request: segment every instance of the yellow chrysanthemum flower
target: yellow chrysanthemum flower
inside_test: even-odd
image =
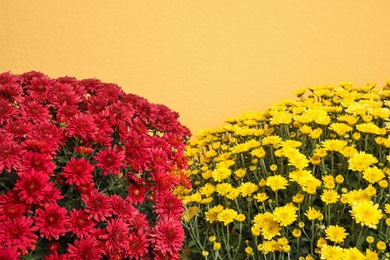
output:
[[[226,179],[230,176],[231,176],[232,172],[229,168],[221,167],[217,167],[216,169],[212,171],[212,176],[214,180],[220,182]]]
[[[344,249],[343,253],[342,254],[342,258],[345,259],[363,260],[367,260],[366,256],[358,249],[355,246],[354,248],[350,248]]]
[[[233,186],[229,183],[221,183],[216,185],[216,190],[219,195],[224,196],[228,194],[233,188]]]
[[[292,224],[297,218],[298,217],[296,213],[296,211],[299,209],[292,204],[287,204],[287,205],[280,207],[276,207],[273,212],[274,218],[280,225],[281,226],[288,226]]]
[[[258,185],[251,182],[243,182],[245,183],[241,183],[241,184],[238,188],[241,194],[241,196],[246,197],[257,191],[259,188],[259,186]]]
[[[358,153],[349,158],[348,163],[348,169],[355,171],[364,171],[365,169],[378,162],[378,161],[372,154],[368,154],[362,151]]]
[[[260,192],[262,193],[257,193],[254,197],[257,201],[258,202],[262,203],[262,202],[266,201],[269,197],[268,196],[265,192]]]
[[[336,190],[332,190],[326,189],[328,190],[324,190],[322,195],[321,196],[321,200],[327,204],[327,205],[336,203],[339,200],[340,196],[337,192]]]
[[[365,133],[369,133],[379,135],[381,134],[381,128],[379,127],[375,124],[371,122],[367,123],[357,124],[356,127],[359,131]]]
[[[217,220],[218,214],[220,212],[224,209],[222,205],[217,205],[208,210],[205,214],[206,220],[212,223]]]
[[[315,219],[322,220],[323,218],[323,214],[321,213],[322,212],[311,207],[309,207],[309,209],[305,212],[305,216],[307,216],[309,220],[317,220]]]
[[[378,182],[384,178],[385,176],[385,175],[382,170],[375,166],[373,167],[369,167],[365,169],[364,168],[363,174],[363,178],[369,182],[370,183],[374,183]]]
[[[352,209],[348,212],[350,212],[352,217],[355,221],[357,223],[362,225],[363,226],[367,226],[371,228],[376,229],[379,222],[382,218],[383,215],[381,209],[378,209],[379,205],[380,204],[375,204],[371,201],[360,201],[362,202],[357,202],[352,205]]]
[[[348,234],[345,228],[337,225],[331,225],[325,229],[326,239],[328,239],[333,242],[337,244],[339,243],[343,243]]]
[[[348,132],[352,130],[352,127],[347,124],[343,123],[332,123],[329,127],[329,129],[333,130],[339,136],[343,136]]]
[[[267,178],[266,182],[266,186],[270,187],[273,191],[276,191],[282,189],[286,189],[286,188],[288,185],[288,180],[282,176],[280,175],[274,175],[276,176],[271,176]]]
[[[209,183],[206,183],[201,189],[200,187],[199,193],[205,196],[207,196],[207,197],[212,195],[216,189],[213,184]]]
[[[328,260],[341,260],[342,258],[342,254],[343,250],[342,248],[338,246],[325,245],[321,248],[320,252],[321,256],[321,259]]]
[[[235,218],[238,214],[235,210],[226,208],[228,209],[223,209],[222,211],[218,212],[217,219],[218,221],[223,222],[225,226],[226,226],[232,222],[233,222]]]
[[[320,144],[328,151],[335,151],[339,152],[343,150],[343,148],[347,146],[347,141],[343,140],[333,139],[329,139],[324,141]]]

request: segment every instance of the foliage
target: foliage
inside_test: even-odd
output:
[[[152,104],[140,96],[124,93],[119,86],[94,79],[77,80],[71,77],[51,78],[39,72],[32,71],[21,75],[14,75],[7,72],[0,75],[0,259],[110,259],[177,259],[184,240],[184,232],[180,218],[184,210],[182,203],[171,191],[180,184],[190,187],[189,179],[182,172],[188,165],[183,152],[184,146],[190,134],[188,129],[179,123],[177,114],[165,106]]]
[[[336,86],[318,86],[296,90],[297,100],[283,100],[272,105],[265,112],[247,112],[233,118],[229,118],[224,125],[216,129],[205,129],[199,132],[186,148],[185,153],[189,160],[188,176],[192,179],[193,189],[179,188],[175,191],[183,197],[186,210],[182,217],[186,232],[185,259],[384,259],[390,246],[390,204],[389,200],[390,152],[389,122],[390,112],[390,82],[381,90],[375,88],[375,83],[355,88],[350,82],[343,82]]]

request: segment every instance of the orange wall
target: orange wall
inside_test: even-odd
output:
[[[17,74],[32,70],[42,71],[52,77],[73,76],[79,79],[95,77],[107,82],[117,83],[129,92],[144,96],[151,102],[164,104],[181,114],[181,122],[189,127],[194,133],[203,128],[220,126],[225,118],[236,115],[247,110],[263,110],[275,101],[293,97],[292,90],[313,85],[336,84],[340,81],[353,81],[357,86],[373,81],[381,87],[390,76],[390,1],[386,0],[272,1],[200,0],[150,1],[114,0],[64,1],[42,0],[0,0],[0,71],[10,71]]]

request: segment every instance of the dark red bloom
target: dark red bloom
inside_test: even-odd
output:
[[[59,105],[58,110],[56,117],[56,122],[61,123],[68,123],[71,119],[71,118],[80,113],[79,107],[76,105],[69,105],[65,103],[66,104]]]
[[[2,139],[0,135],[0,141],[1,139],[0,146],[0,175],[4,170],[7,172],[11,172],[12,169],[17,170],[21,165],[21,158],[20,158],[24,151],[21,148],[16,142],[12,141],[7,141],[7,138]]]
[[[72,137],[76,137],[79,136],[84,140],[93,139],[98,130],[91,115],[83,114],[77,114],[73,117],[72,117],[68,124],[66,128],[66,136]]]
[[[106,150],[102,150],[97,153],[93,158],[98,162],[95,166],[103,168],[102,169],[102,173],[105,177],[108,173],[113,174],[119,174],[121,167],[125,166],[124,162],[123,162],[125,158],[125,152],[121,151],[117,151],[117,146],[112,147],[114,148],[109,148]]]
[[[18,112],[16,108],[13,104],[6,100],[2,99],[0,99],[0,125],[1,125],[7,122],[11,121],[17,116]]]
[[[139,203],[143,203],[145,200],[146,194],[146,190],[145,186],[142,185],[142,183],[140,184],[130,184],[128,190],[128,195],[127,199],[132,203],[135,205],[136,205]]]
[[[100,260],[103,253],[103,249],[98,246],[99,242],[93,237],[87,237],[87,238],[79,240],[75,240],[74,245],[70,244],[68,244],[68,259],[77,260]]]
[[[22,91],[17,81],[19,77],[11,74],[12,73],[6,72],[1,74],[0,75],[0,97],[13,101],[18,101],[19,103],[22,99]]]
[[[89,215],[88,219],[89,218],[92,218],[97,221],[104,221],[109,217],[111,217],[112,213],[112,208],[110,200],[110,198],[106,195],[95,192],[96,193],[92,193],[89,195],[82,195],[82,200],[85,204],[86,207],[85,210]]]
[[[16,120],[8,122],[8,123],[4,128],[5,130],[14,135],[14,137],[20,138],[24,138],[28,137],[31,133],[32,127],[32,123],[28,122],[30,121],[20,119],[16,119]]]
[[[69,222],[69,226],[68,230],[70,231],[79,238],[84,238],[94,233],[94,226],[98,223],[94,220],[87,217],[90,215],[83,210],[77,210],[73,209],[70,211]]]
[[[150,235],[152,239],[152,243],[154,246],[154,250],[161,253],[162,255],[169,256],[177,255],[183,244],[184,240],[184,231],[180,220],[170,218],[166,216],[162,216],[157,222]]]
[[[16,247],[8,247],[0,246],[0,260],[19,260],[19,255]]]
[[[110,252],[115,252],[120,254],[123,256],[124,254],[123,245],[126,241],[128,236],[129,229],[125,222],[119,218],[114,218],[116,219],[111,219],[108,223],[106,228],[107,234],[99,236],[101,237],[99,238],[105,241],[105,245],[106,251],[109,255]]]
[[[19,166],[19,170],[22,172],[26,173],[37,172],[41,172],[46,174],[50,176],[54,176],[54,170],[56,167],[52,157],[47,154],[34,152],[33,151],[29,151],[24,154],[23,155],[21,160],[24,162]]]
[[[44,209],[39,209],[41,208],[36,209],[35,226],[39,227],[40,236],[46,238],[50,241],[53,239],[58,240],[60,236],[63,236],[67,232],[68,220],[66,216],[67,210],[64,208],[57,205],[58,204],[46,204]]]
[[[32,172],[27,174],[22,173],[18,174],[19,178],[16,182],[15,187],[14,185],[14,190],[18,192],[20,200],[24,201],[29,204],[33,203],[37,204],[43,201],[45,198],[46,193],[50,191],[50,186],[48,185],[49,177],[48,175],[42,172]]]
[[[1,222],[0,223],[0,245],[8,247],[12,247],[16,248],[19,253],[23,254],[27,254],[29,249],[34,251],[38,236],[34,233],[38,228],[35,226],[33,226],[33,219],[29,218],[23,216],[23,217],[12,219],[7,219]]]
[[[45,256],[44,255],[44,260],[67,260],[69,259],[68,254],[63,254],[59,255],[58,252],[54,252],[49,255]]]
[[[131,205],[131,202],[125,199],[118,195],[112,195],[110,198],[111,202],[113,215],[117,216],[119,218],[123,219],[125,222],[132,219],[134,216],[134,212],[139,211]]]
[[[92,173],[94,170],[94,166],[89,163],[89,161],[88,161],[83,158],[77,159],[73,157],[68,161],[68,163],[63,167],[63,171],[62,175],[66,178],[67,178],[66,183],[69,184],[75,184],[77,185],[90,183],[93,181],[93,177]]]
[[[148,253],[149,242],[147,237],[147,233],[140,229],[138,229],[138,230],[130,232],[128,236],[127,240],[125,244],[125,249],[126,255],[124,255],[130,258],[128,259],[140,259]]]
[[[35,101],[31,101],[23,105],[22,103],[20,106],[21,118],[26,120],[30,120],[33,123],[48,122],[51,116],[49,111],[47,107]]]
[[[156,204],[153,206],[155,208],[155,212],[159,214],[160,216],[165,215],[167,215],[173,218],[180,216],[181,216],[184,211],[183,203],[175,196],[174,196],[170,191],[166,190],[161,192],[159,192],[155,197]]]

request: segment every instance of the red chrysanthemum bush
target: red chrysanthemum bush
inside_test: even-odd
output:
[[[152,104],[140,96],[124,93],[119,86],[102,82],[96,79],[79,80],[69,77],[53,79],[39,72],[32,72],[16,75],[7,72],[0,74],[0,259],[16,259],[22,255],[26,259],[178,259],[184,238],[184,233],[180,219],[183,212],[182,202],[172,192],[179,185],[190,186],[190,182],[183,173],[188,165],[183,152],[186,141],[190,135],[189,130],[178,122],[178,114],[165,106]]]

